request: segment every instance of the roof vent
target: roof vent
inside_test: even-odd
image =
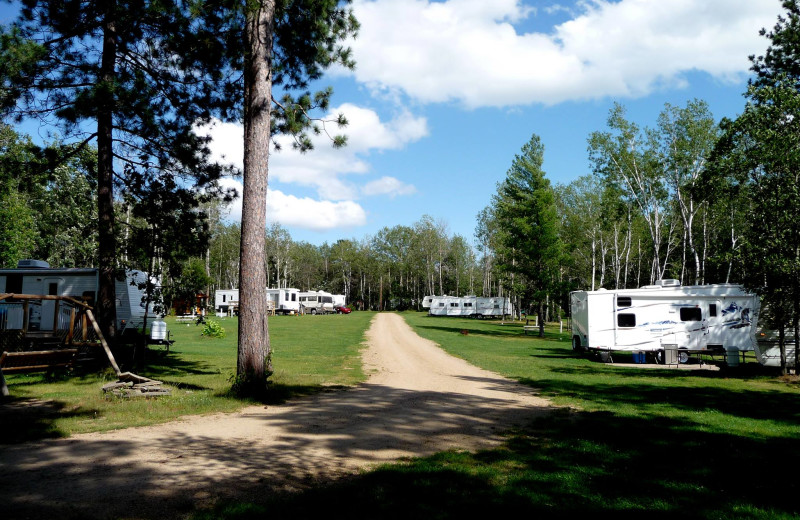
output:
[[[39,260],[27,259],[23,259],[18,261],[17,268],[26,269],[46,269],[50,267],[47,261]]]
[[[657,285],[664,287],[677,287],[681,286],[681,284],[679,280],[675,279],[663,279],[657,281],[656,284]]]

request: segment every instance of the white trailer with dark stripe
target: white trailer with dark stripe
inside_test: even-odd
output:
[[[673,363],[673,356],[684,363],[692,353],[711,352],[734,354],[738,358],[738,352],[755,350],[758,312],[760,307],[758,297],[745,291],[740,285],[730,284],[683,286],[676,280],[661,280],[657,284],[634,289],[575,291],[570,294],[572,325],[572,346],[574,350],[588,349],[606,355],[613,351],[623,351],[655,354],[657,360]]]

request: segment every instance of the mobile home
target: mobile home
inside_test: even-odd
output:
[[[225,290],[215,290],[215,303],[214,307],[216,316],[220,317],[231,316],[238,311],[239,297],[239,289],[229,289]]]
[[[0,293],[36,295],[67,296],[94,306],[97,299],[99,284],[99,272],[97,268],[50,268],[47,262],[36,260],[20,260],[16,269],[0,269]],[[138,285],[144,285],[147,275],[140,271],[128,270],[124,281],[115,281],[117,329],[121,332],[142,327],[145,313],[144,302],[144,292]],[[29,331],[52,331],[55,323],[55,302],[44,300],[39,304],[30,306],[28,321]],[[18,320],[11,320],[5,325],[9,328],[22,328],[21,313]],[[9,306],[9,316],[16,316],[15,311]],[[152,306],[148,315],[153,316]]]
[[[708,351],[724,352],[753,351],[756,346],[756,330],[758,313],[760,306],[758,297],[745,291],[740,285],[728,284],[693,286],[681,286],[677,280],[661,280],[656,284],[635,289],[576,291],[570,293],[572,324],[572,346],[573,350],[650,352],[663,362],[665,353],[677,356],[679,361],[686,362],[690,353]]]

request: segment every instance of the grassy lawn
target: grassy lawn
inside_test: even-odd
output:
[[[84,371],[77,369],[71,374],[49,377],[44,374],[23,374],[6,376],[12,398],[0,410],[0,422],[14,421],[16,428],[0,428],[0,442],[5,443],[159,423],[184,415],[235,411],[248,403],[230,395],[231,379],[235,372],[237,356],[237,318],[213,318],[220,322],[227,332],[224,338],[201,337],[202,326],[182,324],[166,318],[174,342],[169,354],[156,347],[149,349],[143,366],[123,366],[122,369],[165,382],[173,390],[170,396],[146,399],[126,399],[103,396],[102,384],[117,380],[112,369]],[[355,312],[349,315],[305,316],[277,316],[269,320],[274,370],[271,398],[275,401],[319,391],[338,385],[351,385],[364,380],[359,354],[366,330],[375,313]],[[33,407],[21,404],[27,399],[47,400],[46,405]]]
[[[636,518],[775,519],[800,518],[800,486],[796,474],[800,459],[800,388],[796,379],[781,379],[752,362],[720,372],[633,368],[604,364],[572,353],[568,334],[549,327],[545,339],[523,335],[521,325],[453,318],[432,318],[420,313],[402,314],[415,330],[455,355],[529,385],[564,408],[511,435],[503,448],[477,453],[451,452],[386,466],[344,482],[302,493],[276,497],[265,504],[239,504],[224,506],[199,518],[362,518],[575,517],[588,514],[592,517]],[[622,356],[614,356],[617,361],[629,361]]]

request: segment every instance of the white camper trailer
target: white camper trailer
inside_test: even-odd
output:
[[[93,306],[97,300],[99,284],[99,272],[97,268],[50,268],[47,262],[35,260],[20,260],[16,269],[0,269],[0,293],[60,296],[68,296],[80,301],[86,301]],[[125,280],[115,282],[116,302],[117,330],[122,333],[127,329],[135,330],[142,326],[145,312],[144,303],[144,291],[138,287],[146,281],[146,274],[140,271],[128,270]],[[41,304],[30,306],[28,323],[29,331],[52,331],[54,326],[55,302],[44,300]],[[6,327],[12,328],[16,327],[16,320],[11,320]],[[12,315],[19,314],[21,327],[21,315],[10,309]],[[152,305],[148,315],[153,317]]]
[[[276,314],[298,314],[300,310],[300,289],[292,288],[275,289],[268,289],[268,298],[273,302]]]
[[[754,350],[758,361],[761,365],[771,367],[781,367],[780,356],[779,334],[778,330],[764,329],[759,328],[757,339]],[[786,367],[794,367],[795,363],[795,351],[796,345],[792,328],[788,326],[785,331],[785,345]]]
[[[425,298],[430,298],[429,311],[429,315],[434,316],[461,316],[479,318],[501,317],[513,314],[513,308],[508,297],[485,297],[467,296],[463,297],[443,296],[430,296]]]
[[[230,289],[226,290],[215,290],[215,303],[214,307],[216,316],[220,317],[231,316],[235,314],[238,310],[239,298],[239,289]]]
[[[476,303],[478,318],[488,318],[509,316],[514,314],[514,309],[509,297],[478,297]]]
[[[681,286],[677,280],[661,280],[658,284],[635,289],[576,291],[570,293],[572,324],[572,346],[574,350],[586,349],[599,352],[626,351],[655,354],[657,360],[673,363],[672,355],[682,362],[687,361],[690,353],[703,351],[725,352],[753,351],[756,343],[755,333],[760,302],[756,295],[747,293],[740,285],[730,284],[691,286]]]
[[[447,316],[449,307],[450,307],[451,297],[445,296],[431,296],[431,302],[429,308],[429,315],[434,316]]]
[[[308,314],[323,314],[336,312],[334,311],[333,295],[324,291],[306,291],[299,293],[299,301],[301,311]]]

